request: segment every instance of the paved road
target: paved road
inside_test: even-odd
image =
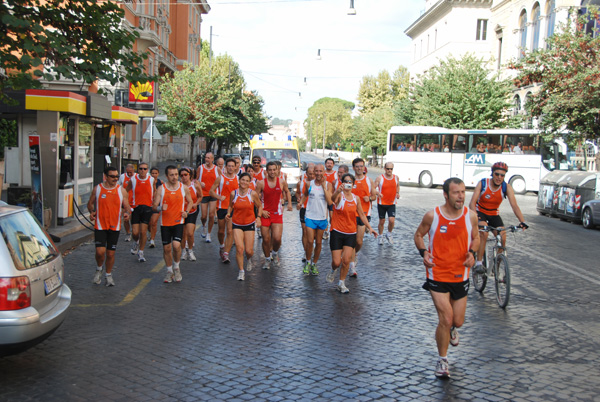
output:
[[[513,296],[506,312],[497,307],[490,288],[482,296],[471,290],[460,345],[450,350],[452,380],[442,382],[433,376],[436,354],[434,336],[436,317],[429,295],[420,288],[425,274],[411,240],[415,229],[425,211],[442,202],[441,189],[403,188],[395,246],[378,246],[375,240],[368,240],[359,258],[359,278],[346,280],[351,294],[341,295],[324,278],[330,254],[326,245],[318,278],[301,275],[301,249],[296,212],[286,213],[281,268],[269,270],[254,269],[244,282],[235,281],[237,266],[217,263],[217,244],[197,244],[198,262],[182,262],[183,283],[164,284],[160,249],[147,250],[148,262],[140,265],[128,251],[129,244],[119,241],[115,274],[116,288],[91,285],[94,266],[92,244],[83,245],[66,257],[66,279],[74,294],[73,306],[64,325],[46,342],[20,355],[0,359],[0,400],[136,400],[384,400],[585,401],[600,400],[598,339],[600,304],[597,297],[600,271],[597,258],[600,230],[588,231],[577,225],[536,215],[534,196],[517,196],[532,229],[511,241],[509,253],[513,271]],[[503,212],[508,224],[512,222],[510,211]]]

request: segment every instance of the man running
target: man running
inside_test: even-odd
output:
[[[343,164],[338,166],[337,177],[337,181],[336,179],[333,183],[332,182],[334,191],[342,184],[342,180],[340,179],[344,176],[342,175],[349,173],[349,169],[347,165]]]
[[[103,265],[105,265],[105,272],[106,286],[115,286],[114,280],[112,276],[112,270],[114,266],[116,246],[118,241],[121,224],[121,215],[125,221],[129,219],[130,206],[128,200],[128,195],[124,188],[117,183],[119,178],[118,170],[115,167],[109,166],[104,169],[104,179],[102,183],[97,185],[90,196],[87,206],[90,213],[90,217],[94,222],[95,233],[94,231],[96,249],[95,256],[97,266],[93,281],[96,284],[101,284],[102,279]]]
[[[265,170],[262,168],[261,163],[261,157],[259,156],[253,156],[252,161],[252,171],[248,172],[254,176],[252,177],[258,181],[264,180],[266,176]]]
[[[157,230],[159,215],[160,217],[160,211],[156,211],[152,210],[153,214],[151,218],[149,226],[150,232],[150,241],[149,248],[155,248],[155,239]],[[156,166],[150,169],[151,176],[155,179],[155,190],[159,189],[162,185],[162,181],[158,178],[159,174],[159,170]]]
[[[131,192],[132,196],[131,206],[133,210],[131,217],[133,243],[131,249],[131,254],[137,254],[138,262],[145,262],[144,252],[147,236],[148,226],[152,218],[153,213],[152,206],[155,188],[154,179],[148,172],[149,167],[147,163],[141,162],[138,167],[138,174],[133,175],[127,184],[126,191]]]
[[[120,175],[119,179],[118,184],[125,188],[127,187],[128,183],[135,174],[134,169],[134,164],[126,164],[126,172]],[[131,241],[131,229],[129,220],[124,220],[124,227],[126,232],[126,236],[125,241],[127,242]],[[131,207],[132,199],[132,193],[130,190],[128,196],[128,201]],[[131,215],[132,211],[127,211]]]
[[[396,200],[400,198],[400,183],[398,177],[393,172],[394,166],[392,162],[387,162],[384,166],[385,170],[384,174],[378,177],[375,182],[375,186],[378,198],[378,209],[379,221],[378,225],[379,237],[379,244],[383,246],[383,233],[386,215],[388,216],[388,229],[386,236],[388,243],[393,244],[392,232],[394,227],[396,210]]]
[[[308,198],[305,198],[302,204],[302,195],[309,182],[315,179],[314,173],[315,163],[308,163],[306,169],[304,176],[297,184],[296,189],[296,196],[297,206],[299,209],[299,216],[301,224],[302,230],[302,241],[303,247],[306,254],[307,244],[307,238],[305,221],[306,205],[308,201]],[[303,264],[307,262],[305,255],[302,259]]]
[[[225,164],[225,171],[214,183],[210,190],[210,196],[216,198],[218,203],[217,207],[218,229],[219,253],[222,262],[227,264],[230,263],[229,254],[233,244],[232,221],[226,221],[226,217],[230,201],[230,196],[233,191],[237,190],[239,186],[238,177],[236,174],[236,164],[234,159],[228,158]]]
[[[371,201],[376,199],[375,188],[371,179],[366,176],[365,172],[365,165],[364,160],[360,158],[355,158],[352,163],[355,173],[355,181],[352,193],[357,196],[361,203],[362,209],[369,222],[371,221]],[[356,265],[358,260],[357,255],[362,248],[366,226],[357,216],[357,227],[356,245],[352,261],[349,267],[349,277],[357,277]]]
[[[211,218],[215,215],[217,199],[210,195],[210,191],[214,183],[218,178],[220,173],[218,168],[214,163],[214,155],[211,151],[205,154],[205,163],[198,167],[196,177],[202,188],[202,197],[200,206],[201,210],[201,217],[202,229],[201,236],[206,239],[206,243],[211,243],[211,234],[214,223],[214,219]],[[208,222],[208,230],[207,227],[207,220]]]
[[[189,189],[178,180],[179,176],[178,170],[176,166],[168,165],[165,170],[167,180],[160,189],[157,190],[154,197],[153,210],[161,210],[161,235],[163,247],[163,255],[165,262],[167,272],[163,283],[179,282],[183,281],[180,269],[181,249],[181,243],[183,236],[183,232],[184,220],[188,215],[193,206],[193,201],[190,195]]]
[[[469,272],[475,261],[475,251],[479,245],[476,214],[464,205],[465,199],[465,185],[461,179],[453,177],[446,180],[443,185],[444,204],[426,213],[414,235],[414,242],[422,257],[427,279],[422,288],[430,292],[439,319],[435,335],[439,357],[435,372],[436,377],[449,378],[449,367],[447,355],[449,343],[456,347],[459,342],[458,329],[464,322],[469,284]],[[429,246],[425,247],[424,236],[429,234]]]
[[[504,224],[499,212],[499,208],[504,198],[508,198],[511,207],[520,224],[519,226],[524,229],[529,227],[524,221],[524,217],[517,203],[512,186],[504,181],[508,168],[507,164],[503,162],[495,162],[492,167],[492,177],[482,179],[476,186],[473,193],[469,207],[473,211],[477,211],[478,220],[481,227],[486,225],[497,228],[503,228]],[[485,272],[482,261],[488,234],[488,232],[480,232],[480,242],[477,251],[477,262],[474,268],[476,272],[481,273]],[[506,236],[506,232],[502,230],[502,246],[505,247]]]
[[[292,211],[291,194],[288,188],[287,182],[279,177],[279,171],[277,165],[274,161],[267,162],[267,179],[257,182],[256,191],[263,200],[263,215],[261,221],[261,232],[263,240],[262,245],[264,254],[266,259],[263,269],[269,269],[272,262],[276,265],[280,264],[278,254],[281,244],[283,225],[283,210],[281,200],[283,193],[288,203],[287,211]]]
[[[334,183],[336,183],[339,179],[338,173],[334,170],[333,170],[335,162],[332,158],[327,158],[325,161],[325,167],[324,176],[327,182],[332,183],[332,193],[335,188]],[[327,206],[329,211],[328,216],[330,221],[332,216],[333,210],[333,203]],[[330,231],[329,228],[329,223],[324,235],[324,239],[329,239],[329,235]]]

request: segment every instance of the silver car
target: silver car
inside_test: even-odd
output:
[[[10,206],[0,202],[0,265],[0,357],[20,352],[33,346],[50,336],[64,320],[71,302],[71,290],[64,282],[64,266],[62,256],[48,236],[28,209],[20,207]]]
[[[597,200],[591,200],[587,202],[583,205],[581,217],[583,226],[588,229],[591,229],[595,227],[600,225],[600,200],[596,199]]]

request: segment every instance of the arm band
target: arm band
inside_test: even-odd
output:
[[[420,249],[418,250],[420,255],[422,256],[420,257],[424,257],[424,256],[426,249]]]

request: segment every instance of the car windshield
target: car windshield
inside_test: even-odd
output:
[[[20,270],[31,268],[37,266],[58,256],[59,254],[53,244],[48,238],[35,219],[29,211],[17,212],[0,218],[0,232],[12,257],[15,267]]]
[[[293,149],[255,149],[253,152],[253,159],[256,155],[261,157],[261,164],[264,165],[271,161],[281,161],[283,168],[295,168],[299,167],[298,154],[297,150]]]

